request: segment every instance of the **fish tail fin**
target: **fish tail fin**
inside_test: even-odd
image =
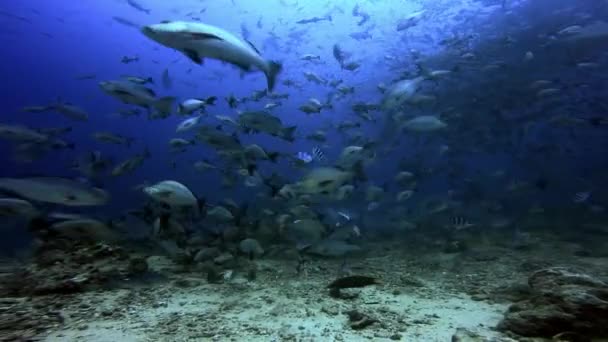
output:
[[[365,182],[369,179],[368,178],[365,172],[363,162],[359,160],[354,166],[352,170],[353,173],[356,181]]]
[[[420,63],[415,63],[416,66],[420,75],[426,78],[430,78],[430,69],[426,67]]]
[[[217,96],[212,96],[208,97],[208,98],[204,100],[205,104],[210,105],[215,105],[216,99],[217,101]]]
[[[282,130],[282,137],[286,140],[290,142],[293,142],[295,139],[294,134],[297,127],[298,126],[290,126],[292,127],[287,127]]]
[[[149,158],[151,155],[150,151],[149,151],[148,147],[146,147],[143,153],[143,157],[145,158]]]
[[[168,97],[163,97],[156,101],[153,105],[155,109],[159,112],[163,114],[167,114],[172,112],[172,106],[176,99],[175,97],[171,96],[166,96]]]
[[[152,77],[148,77],[146,80],[146,82],[151,83],[149,84],[154,84],[154,81]]]
[[[333,22],[333,18],[331,14],[329,14],[328,16],[327,14],[327,19],[331,22]]]
[[[51,223],[44,214],[42,214],[31,218],[27,224],[27,230],[30,232],[34,233],[38,233],[47,230],[51,225]]]
[[[280,155],[280,153],[278,152],[271,152],[266,154],[268,155],[270,161],[273,163],[275,163],[277,162]]]
[[[265,70],[265,72],[267,80],[267,86],[269,91],[272,91],[274,88],[278,74],[281,72],[282,68],[282,64],[278,62],[273,61],[269,61],[268,63],[267,70]]]

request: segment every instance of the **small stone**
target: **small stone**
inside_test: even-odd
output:
[[[325,313],[331,316],[335,316],[338,315],[340,310],[336,307],[324,306],[321,308],[321,312]]]
[[[464,328],[457,328],[456,332],[452,337],[451,341],[454,342],[483,342],[487,341],[483,337]]]

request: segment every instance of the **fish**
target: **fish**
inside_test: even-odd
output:
[[[372,36],[369,32],[369,30],[365,30],[367,31],[355,32],[349,34],[350,37],[358,41],[374,38]]]
[[[134,138],[127,137],[113,133],[109,132],[96,132],[92,134],[93,138],[98,141],[121,145],[126,145],[124,146],[130,147],[135,140]]]
[[[227,31],[217,27],[201,23],[178,21],[164,21],[158,24],[144,26],[141,30],[144,35],[162,45],[180,51],[195,63],[201,65],[204,57],[221,60],[234,65],[247,72],[252,71],[253,67],[263,71],[266,76],[268,90],[272,91],[275,86],[277,77],[283,68],[280,62],[264,59],[252,43],[240,39]]]
[[[79,107],[68,102],[59,102],[59,103],[51,105],[47,107],[61,114],[70,119],[77,121],[88,121],[89,114],[83,109]]]
[[[264,110],[270,110],[278,107],[282,104],[281,103],[271,102],[273,103],[268,103],[264,106]]]
[[[215,206],[207,212],[207,217],[215,221],[220,222],[232,222],[235,218],[233,214],[227,209],[225,207],[221,206],[217,205],[219,206]]]
[[[139,57],[137,56],[123,56],[121,60],[121,63],[125,64],[129,64],[130,63],[139,61]]]
[[[189,130],[193,128],[197,125],[198,125],[202,117],[203,116],[195,116],[197,117],[190,118],[183,121],[179,123],[176,129],[176,133],[184,132]]]
[[[365,24],[370,19],[370,15],[367,13],[360,10],[359,5],[358,3],[353,9],[351,13],[354,16],[361,17],[361,20],[358,22],[357,23],[358,26],[361,26]]]
[[[47,228],[62,237],[66,237],[78,241],[93,241],[97,242],[101,241],[110,242],[116,242],[120,240],[120,236],[117,232],[113,230],[105,223],[95,219],[85,218],[79,218],[75,219],[70,219],[54,223]]]
[[[111,172],[111,176],[118,176],[126,174],[132,172],[143,164],[144,160],[150,157],[150,153],[147,148],[141,153],[136,155],[120,163],[113,168]]]
[[[34,113],[40,113],[49,111],[53,109],[53,106],[51,105],[49,106],[26,106],[21,108],[21,111],[25,112]]]
[[[340,278],[339,278],[331,282],[326,288],[334,289],[355,288],[364,287],[372,285],[381,284],[381,283],[377,278],[368,276],[355,275],[352,275]]]
[[[245,24],[243,23],[241,23],[240,27],[241,31],[241,35],[245,40],[249,40],[251,34],[249,30]]]
[[[306,138],[310,140],[313,140],[319,142],[325,142],[327,139],[327,132],[326,132],[322,130],[317,130],[307,136]]]
[[[219,150],[232,151],[241,151],[242,147],[239,139],[237,134],[227,134],[216,128],[217,129],[207,126],[200,127],[196,136],[197,139]]]
[[[355,87],[351,86],[352,87],[344,86],[341,86],[337,87],[337,89],[342,95],[353,94],[354,94]]]
[[[169,145],[173,150],[173,152],[184,152],[186,147],[194,144],[194,141],[190,141],[185,139],[178,138],[174,138],[169,140]]]
[[[254,256],[258,257],[264,254],[264,249],[263,249],[258,241],[254,239],[250,238],[242,240],[239,244],[239,247],[240,251],[250,256],[250,259]]]
[[[349,221],[351,220],[351,216],[350,215],[345,213],[341,211],[337,211],[336,214],[344,218],[345,220]]]
[[[296,21],[296,24],[305,24],[316,23],[324,21],[329,21],[329,22],[333,21],[333,19],[331,15],[329,14],[322,17],[315,17],[304,19],[303,19]]]
[[[139,116],[141,113],[142,112],[138,109],[131,108],[129,109],[122,109],[118,111],[119,112],[115,114],[124,118],[135,116]]]
[[[143,192],[155,200],[166,204],[172,207],[191,207],[198,210],[198,200],[191,191],[190,189],[181,183],[173,180],[165,180],[144,188]]]
[[[103,81],[99,83],[100,88],[107,94],[116,98],[124,103],[140,106],[150,110],[153,109],[161,114],[166,115],[171,113],[173,104],[176,100],[175,97],[170,96],[157,98],[155,93],[152,90],[141,85],[132,83],[127,81],[120,80],[118,81]]]
[[[142,12],[146,14],[150,14],[151,10],[144,7],[138,2],[134,0],[126,0],[126,3],[131,7],[135,9],[140,12]]]
[[[58,204],[68,206],[98,206],[106,204],[110,198],[109,193],[102,189],[90,186],[88,184],[67,178],[55,177],[30,177],[28,178],[0,178],[0,189],[15,193],[20,196],[33,201]]]
[[[177,109],[178,114],[191,114],[198,110],[204,110],[206,105],[214,105],[217,98],[216,96],[211,96],[205,99],[199,98],[194,98],[185,100],[178,105],[178,111]]]
[[[398,202],[402,202],[407,200],[411,198],[413,196],[414,192],[413,190],[405,190],[403,191],[398,193],[396,197],[396,201]]]
[[[139,29],[142,25],[136,23],[132,21],[121,17],[115,16],[113,16],[112,19],[122,25],[133,28]]]
[[[33,218],[40,215],[40,211],[36,208],[28,201],[22,199],[16,198],[0,198],[0,217],[4,218],[11,217]]]
[[[341,67],[344,65],[345,60],[349,58],[351,56],[345,52],[341,48],[338,44],[334,44],[332,49],[333,55],[334,57]]]
[[[325,160],[325,156],[321,149],[316,146],[312,148],[312,153],[304,152],[298,152],[295,157],[299,160],[305,164],[312,163],[310,162],[317,161],[321,161]]]
[[[576,203],[583,203],[588,201],[591,196],[591,191],[583,191],[581,192],[577,192],[573,197],[573,202]]]
[[[268,152],[260,146],[256,144],[252,144],[247,146],[243,149],[244,156],[249,160],[255,161],[256,160],[268,160],[272,162],[277,162],[277,158],[278,158],[280,154],[276,152]]]
[[[376,158],[376,152],[372,147],[372,143],[364,146],[359,146],[353,145],[347,146],[343,149],[334,165],[344,170],[354,170],[359,168],[364,165],[368,164]]]
[[[430,115],[422,115],[417,117],[410,119],[401,124],[401,128],[417,132],[430,132],[442,129],[447,127],[446,123],[436,116]]]
[[[360,63],[356,62],[352,61],[354,62],[349,62],[342,65],[342,68],[346,70],[353,71],[357,70],[361,65]]]
[[[346,171],[333,167],[319,167],[312,170],[299,181],[292,186],[296,194],[323,195],[329,195],[334,194],[337,189],[348,182],[353,179],[354,175],[352,172]]]
[[[279,118],[265,111],[250,111],[241,113],[238,118],[237,121],[247,134],[253,131],[260,131],[280,138],[287,141],[291,142],[295,140],[294,134],[297,126],[284,127]]]
[[[88,153],[83,157],[78,160],[74,161],[71,166],[71,169],[79,172],[90,179],[94,179],[98,177],[104,171],[110,166],[111,160],[107,158],[103,158],[99,151],[93,151]]]
[[[204,160],[197,161],[193,164],[194,168],[198,171],[201,172],[212,169],[218,169],[218,167],[214,165],[210,162],[208,160],[202,159]]]
[[[76,80],[89,80],[94,79],[98,76],[94,74],[82,74],[84,75],[79,75],[73,78]]]
[[[373,211],[379,208],[380,204],[379,202],[373,201],[374,202],[369,202],[369,203],[366,208],[368,212],[369,211]]]
[[[299,110],[307,114],[320,113],[322,109],[331,107],[331,105],[327,103],[325,104],[321,103],[318,99],[312,98],[310,98],[307,102],[299,107]]]
[[[296,154],[296,158],[302,162],[306,164],[311,163],[313,160],[314,159],[312,155],[307,152],[303,152],[301,151]]]
[[[163,72],[161,77],[163,86],[165,89],[169,89],[172,88],[173,82],[169,74],[169,70],[167,69],[166,68]]]
[[[426,12],[425,10],[421,10],[413,13],[404,18],[400,20],[397,24],[396,30],[399,31],[403,31],[411,28],[417,25],[424,16]]]
[[[40,132],[22,125],[12,125],[0,124],[0,139],[8,140],[16,142],[21,142],[44,143],[50,140],[49,135]]]
[[[228,116],[222,115],[217,115],[214,117],[223,123],[232,125],[237,126],[239,126],[238,122],[237,122],[232,118]]]
[[[154,84],[154,81],[152,77],[146,77],[148,78],[136,76],[122,75],[121,78],[127,81],[134,83],[143,85],[148,83],[153,84]]]
[[[461,230],[469,228],[475,226],[475,224],[468,221],[465,217],[461,216],[453,216],[455,217],[451,217],[449,227],[455,230]]]
[[[247,176],[246,176],[244,181],[243,184],[247,187],[251,188],[252,187],[257,187],[262,185],[264,181],[263,180],[261,176],[257,172],[253,174],[255,175]]]
[[[405,104],[412,101],[416,96],[421,86],[422,82],[426,80],[427,78],[423,76],[419,76],[411,79],[404,79],[394,83],[391,87],[386,90],[382,105],[385,110],[391,111],[400,108]]]
[[[322,58],[318,55],[310,54],[305,54],[300,57],[300,60],[310,61],[319,60]]]
[[[238,105],[242,100],[240,100],[233,95],[228,96],[230,97],[225,98],[225,99],[228,104],[230,108],[236,108]]]
[[[313,72],[306,71],[303,73],[307,80],[313,82],[317,84],[324,85],[328,83],[328,81],[322,77],[318,76],[317,74]]]
[[[321,149],[317,146],[316,146],[312,148],[312,156],[313,160],[318,161],[324,161],[325,159],[325,155]]]
[[[344,257],[361,252],[361,247],[353,244],[348,243],[342,240],[336,240],[328,238],[312,245],[304,251],[305,253],[325,257],[331,257],[335,258],[340,257]]]

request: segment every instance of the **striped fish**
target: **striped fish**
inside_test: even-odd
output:
[[[467,220],[465,217],[459,216],[455,216],[450,219],[450,227],[456,230],[460,230],[469,228],[475,225]]]
[[[591,191],[587,191],[583,192],[579,192],[574,195],[573,200],[576,203],[583,203],[587,201],[590,197],[591,195]]]
[[[314,146],[312,150],[312,154],[313,160],[318,161],[324,161],[325,159],[325,155],[323,151],[317,146]]]

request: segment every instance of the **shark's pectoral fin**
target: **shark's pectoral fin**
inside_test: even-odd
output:
[[[203,64],[203,58],[194,50],[188,49],[184,49],[182,52],[190,59],[195,63],[200,65]]]
[[[252,65],[243,63],[235,62],[232,63],[232,64],[239,68],[241,71],[246,73],[252,71]]]

